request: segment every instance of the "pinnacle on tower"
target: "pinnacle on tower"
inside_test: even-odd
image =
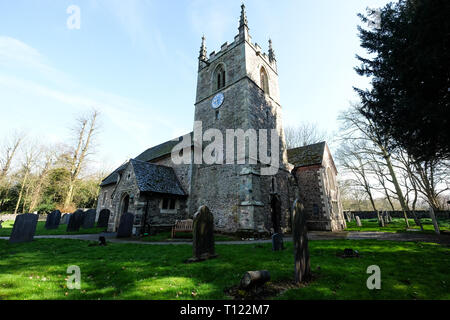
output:
[[[248,22],[245,9],[245,5],[243,3],[241,6],[240,27],[240,28],[244,26],[247,26],[248,28]]]
[[[247,40],[251,39],[250,38],[249,33],[248,22],[245,9],[245,5],[243,3],[241,6],[241,12],[239,28],[239,35],[240,39]]]
[[[272,45],[272,41],[273,40],[269,39],[269,61],[272,62],[276,61],[276,59],[274,51]]]
[[[206,40],[205,36],[203,34],[202,38],[202,42],[199,56],[199,60],[204,61],[208,60],[207,59],[207,55]]]

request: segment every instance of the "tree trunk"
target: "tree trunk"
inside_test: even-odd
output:
[[[266,282],[270,281],[270,275],[269,271],[263,270],[261,271],[250,271],[246,272],[241,280],[240,285],[241,288],[247,290],[251,288],[264,285]]]
[[[438,225],[436,217],[434,213],[433,207],[431,206],[430,205],[429,213],[433,223],[436,234],[440,234],[440,229]]]
[[[405,220],[406,228],[409,228],[409,223],[407,213],[407,208],[402,191],[399,184],[391,161],[390,156],[386,151],[384,148],[382,148],[383,156],[386,162],[387,167],[392,178],[392,182],[394,185],[399,201],[401,205]]]
[[[23,179],[21,187],[15,209],[14,214],[17,214],[20,203],[23,193],[24,187],[26,183],[26,181],[28,177],[28,171],[26,171],[25,174],[24,179]]]

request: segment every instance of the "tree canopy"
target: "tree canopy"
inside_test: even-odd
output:
[[[368,10],[367,15],[359,14],[362,22],[372,24],[369,28],[358,27],[361,46],[368,51],[370,58],[358,57],[362,65],[354,69],[361,75],[371,77],[372,88],[366,90],[355,88],[361,98],[360,111],[381,131],[392,138],[389,145],[390,149],[399,148],[405,150],[415,158],[421,160],[430,160],[438,158],[450,159],[450,125],[449,121],[450,113],[450,0],[401,0],[397,3],[390,3],[378,10]]]

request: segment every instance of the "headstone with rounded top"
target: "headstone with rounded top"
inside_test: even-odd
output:
[[[34,236],[36,231],[37,222],[38,222],[38,214],[21,214],[16,217],[11,235],[9,239],[9,243],[16,243],[29,242],[33,241]]]
[[[355,216],[356,223],[358,227],[362,227],[361,221],[359,216]]]
[[[85,229],[87,229],[94,228],[95,226],[96,210],[94,209],[90,209],[84,213],[83,225],[81,226]]]
[[[74,232],[79,231],[80,228],[83,223],[84,215],[84,211],[80,209],[78,209],[70,216],[67,227],[67,232]]]
[[[57,229],[59,226],[61,219],[61,213],[59,210],[55,210],[47,215],[47,217],[45,227],[47,230],[52,229]]]
[[[125,213],[120,217],[120,221],[118,230],[117,234],[117,238],[128,238],[132,236],[132,233],[134,221],[134,215],[131,213]]]
[[[64,213],[66,214],[62,214],[64,215],[62,216],[60,224],[68,224],[71,214],[69,213]]]
[[[99,216],[97,223],[97,227],[101,228],[105,228],[109,226],[108,225],[110,214],[110,210],[106,209],[104,209],[100,211]]]

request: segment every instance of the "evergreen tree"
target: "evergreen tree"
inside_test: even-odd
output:
[[[369,10],[367,15],[359,14],[362,22],[372,24],[370,28],[358,27],[361,46],[370,53],[370,58],[357,57],[363,64],[355,69],[360,75],[371,77],[372,88],[368,90],[354,88],[360,95],[362,104],[360,111],[374,123],[380,131],[391,137],[390,148],[401,148],[418,160],[446,159],[450,158],[450,109],[450,0],[401,0],[397,3],[391,3],[378,10]]]

